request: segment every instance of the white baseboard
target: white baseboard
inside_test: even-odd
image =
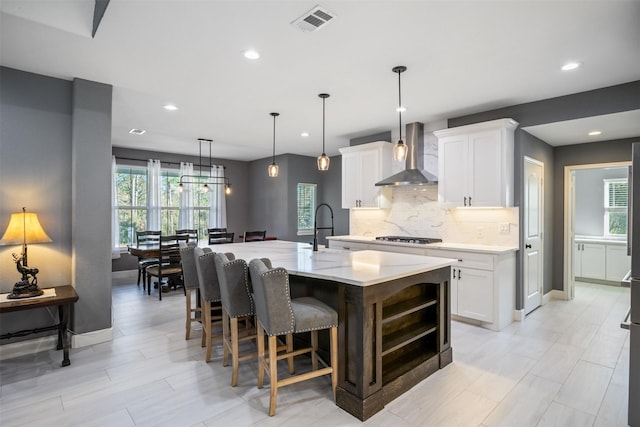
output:
[[[115,279],[129,279],[134,278],[132,279],[137,279],[137,270],[124,270],[120,271],[113,271],[112,274],[112,278]]]
[[[567,298],[565,292],[561,290],[555,290],[555,289],[543,295],[543,304],[545,304],[549,302],[549,301],[553,299],[558,300],[567,300]]]
[[[72,335],[71,344],[72,348],[79,348],[110,341],[114,340],[113,339],[113,327],[106,329],[79,334]]]
[[[55,349],[57,346],[57,334],[8,344],[0,346],[0,360],[4,360],[48,350]]]
[[[515,309],[513,313],[513,320],[522,322],[524,320],[525,316],[524,309],[520,309],[520,310]]]

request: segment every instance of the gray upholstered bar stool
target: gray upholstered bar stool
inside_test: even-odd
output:
[[[255,327],[251,325],[255,323],[255,313],[251,287],[249,280],[248,266],[245,260],[241,259],[230,260],[225,253],[217,253],[214,255],[221,295],[222,303],[223,343],[224,348],[223,367],[228,365],[229,352],[231,353],[233,370],[231,384],[232,388],[237,385],[239,362],[256,357],[256,351],[239,355],[239,343],[245,341],[256,339]],[[239,320],[244,320],[244,328],[239,330]]]
[[[312,297],[303,297],[291,299],[288,272],[283,268],[269,269],[262,260],[255,259],[250,261],[249,268],[254,294],[254,301],[257,315],[258,367],[258,389],[263,387],[264,371],[268,372],[270,379],[270,396],[269,415],[273,416],[275,412],[278,388],[287,385],[324,375],[331,374],[331,378],[334,400],[336,391],[338,355],[337,346],[337,333],[338,317],[336,311],[322,302]],[[306,353],[311,353],[312,363],[312,371],[278,380],[277,361]],[[311,332],[311,347],[288,352],[278,355],[276,336],[295,333]],[[330,366],[318,370],[317,350],[318,346],[318,330],[330,329]],[[265,360],[264,339],[265,332],[268,336],[268,360]]]
[[[212,348],[212,342],[214,338],[221,338],[221,335],[214,336],[212,330],[213,322],[221,323],[221,315],[212,315],[212,308],[221,310],[221,297],[218,277],[216,271],[215,261],[213,252],[205,253],[203,248],[195,247],[194,253],[201,297],[201,304],[203,328],[203,344],[206,348],[205,362],[209,362],[211,358]],[[233,254],[227,254],[227,257],[234,259]]]
[[[181,242],[180,252],[183,274],[183,282],[185,290],[186,300],[186,310],[185,339],[189,340],[193,322],[200,322],[202,319],[201,312],[201,308],[196,299],[195,306],[192,296],[192,291],[198,291],[199,285],[194,250],[196,246],[196,242],[190,242],[186,244]],[[212,252],[210,248],[203,248],[204,253]]]

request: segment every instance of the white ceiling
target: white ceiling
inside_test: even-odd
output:
[[[338,15],[326,28],[306,34],[289,23],[317,4],[313,1],[111,0],[95,38],[90,38],[93,0],[0,0],[0,63],[4,66],[65,79],[81,78],[113,85],[113,145],[170,152],[198,154],[197,137],[214,139],[213,156],[244,161],[271,156],[273,111],[281,113],[277,121],[276,152],[318,156],[322,142],[322,101],[317,95],[323,91],[332,95],[326,102],[326,153],[336,155],[339,147],[348,145],[349,138],[397,128],[397,76],[390,69],[398,64],[409,67],[402,77],[404,121],[429,122],[470,113],[640,80],[640,0],[562,1],[319,1],[320,5]],[[558,68],[568,60],[582,61],[584,66],[573,72],[563,72]],[[251,62],[240,54],[249,47],[261,51],[261,59]],[[131,127],[148,130],[142,137],[127,133]],[[181,109],[170,113],[161,107],[170,102]],[[308,138],[299,137],[302,131],[311,132]]]

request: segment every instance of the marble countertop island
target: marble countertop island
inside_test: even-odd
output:
[[[269,258],[274,267],[283,267],[289,271],[290,292],[293,298],[315,297],[335,309],[338,314],[338,383],[336,389],[336,405],[363,421],[379,411],[388,403],[452,361],[450,325],[450,290],[451,266],[458,261],[454,259],[369,250],[357,251],[323,248],[316,252],[307,244],[276,240],[268,241],[211,245],[213,252],[230,252],[240,259]],[[319,339],[319,352],[326,357],[328,341],[323,345],[322,335]]]
[[[210,245],[211,249],[215,252],[232,252],[236,258],[244,259],[248,262],[255,258],[269,258],[274,267],[283,267],[291,273],[299,276],[329,280],[360,286],[368,286],[453,265],[458,260],[445,258],[395,253],[371,250],[359,251],[347,251],[339,249],[322,248],[315,252],[309,244],[277,240],[269,241]]]

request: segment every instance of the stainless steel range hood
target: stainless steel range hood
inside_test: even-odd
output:
[[[415,122],[406,124],[406,143],[408,151],[406,162],[406,169],[383,180],[375,184],[377,186],[383,186],[387,187],[398,186],[419,186],[437,184],[437,177],[424,170],[424,124],[419,122]]]

